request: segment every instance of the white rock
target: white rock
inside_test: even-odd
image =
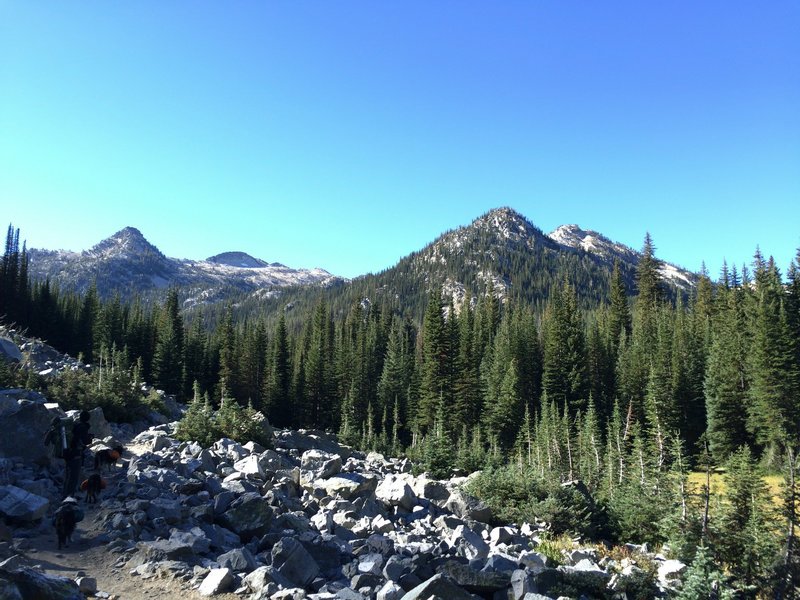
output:
[[[197,591],[203,596],[211,596],[226,590],[230,586],[233,581],[233,573],[231,569],[227,568],[221,568],[217,569],[212,569],[205,578]]]

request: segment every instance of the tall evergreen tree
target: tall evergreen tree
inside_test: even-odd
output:
[[[184,350],[183,339],[184,341],[183,323],[179,310],[177,290],[173,288],[169,292],[165,303],[162,309],[158,325],[156,345],[153,360],[153,371],[155,383],[169,393],[180,394],[182,390]]]
[[[749,391],[748,426],[757,442],[765,446],[772,457],[779,459],[782,454],[786,436],[795,440],[800,434],[800,378],[788,321],[784,306],[784,293],[779,272],[772,259],[764,262],[757,251],[755,262],[755,301],[750,364],[753,382]]]
[[[383,407],[391,407],[392,413],[392,428],[404,425],[403,418],[407,410],[406,402],[407,398],[407,391],[411,382],[413,361],[412,348],[403,322],[397,319],[392,326],[388,340],[385,358],[377,392],[378,400]]]
[[[330,428],[337,425],[333,418],[338,416],[339,408],[336,404],[333,394],[334,389],[332,375],[332,323],[326,302],[320,302],[315,309],[310,332],[310,341],[306,364],[305,381],[308,423],[313,427],[324,428]]]
[[[747,356],[749,352],[749,337],[747,333],[741,289],[736,287],[723,287],[720,296],[707,363],[705,382],[705,395],[707,415],[707,435],[711,452],[717,461],[723,462],[739,447],[749,442],[746,423],[749,383],[749,375],[747,367]]]
[[[482,410],[482,399],[480,377],[480,358],[476,341],[476,335],[475,314],[468,299],[464,300],[459,317],[459,351],[456,370],[457,374],[453,414],[454,422],[463,424],[469,433],[477,423]]]
[[[766,588],[770,570],[777,556],[777,538],[770,524],[774,518],[768,490],[749,448],[744,446],[731,456],[725,478],[727,489],[726,496],[727,502],[718,521],[716,533],[718,552],[734,578],[736,588],[751,597],[755,597],[755,591]]]
[[[616,354],[621,338],[626,338],[630,335],[631,325],[631,318],[627,294],[620,270],[619,260],[617,258],[614,263],[614,268],[612,274],[609,298],[609,320],[607,329],[609,337],[609,342],[615,353]]]
[[[433,290],[430,295],[422,330],[421,376],[420,381],[419,404],[417,408],[416,423],[421,433],[425,433],[433,424],[438,409],[445,394],[450,392],[445,387],[448,369],[451,361],[448,355],[449,346],[447,342],[444,316],[440,290]]]
[[[285,317],[281,312],[272,340],[272,345],[270,353],[269,370],[265,383],[266,388],[265,393],[267,408],[267,415],[271,422],[280,427],[288,427],[292,422],[292,399],[290,393],[292,376],[291,359],[288,335]]]
[[[554,291],[548,304],[543,319],[543,358],[542,387],[549,400],[559,406],[567,405],[574,416],[577,411],[586,411],[588,396],[588,381],[586,371],[585,338],[583,321],[578,309],[574,290],[568,283],[564,283],[561,287]]]
[[[234,327],[232,306],[228,305],[225,310],[222,320],[217,329],[216,335],[218,346],[219,368],[219,380],[217,398],[227,397],[231,399],[236,399],[239,379],[238,348],[236,332]]]

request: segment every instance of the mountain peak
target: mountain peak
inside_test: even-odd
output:
[[[137,228],[128,226],[102,241],[90,249],[87,253],[97,256],[112,256],[124,258],[140,255],[154,254],[160,256],[162,256],[160,251],[146,239],[143,235]]]
[[[271,265],[262,260],[253,257],[247,253],[236,251],[231,251],[218,254],[214,256],[207,258],[207,262],[223,265],[242,268],[259,268],[266,267]]]
[[[502,239],[517,242],[522,241],[530,245],[535,240],[547,240],[542,232],[524,216],[512,208],[505,206],[493,209],[478,218],[471,224],[472,228],[482,229],[495,235]]]

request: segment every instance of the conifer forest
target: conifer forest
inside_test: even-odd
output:
[[[212,441],[224,421],[239,422],[239,434],[247,436],[246,420],[264,414],[273,426],[329,430],[356,448],[410,457],[420,469],[442,478],[482,471],[469,485],[505,522],[539,518],[551,523],[552,532],[607,543],[665,544],[674,555],[691,564],[689,577],[698,590],[720,572],[734,597],[754,597],[769,589],[771,597],[792,597],[800,576],[795,538],[798,513],[797,455],[800,444],[800,253],[785,270],[757,250],[750,265],[725,267],[714,279],[703,271],[690,294],[674,290],[660,279],[653,241],[646,236],[632,286],[617,267],[609,272],[600,298],[587,303],[578,277],[551,272],[546,296],[532,303],[519,295],[501,299],[491,290],[480,290],[458,305],[438,287],[416,291],[425,297],[420,306],[404,306],[401,298],[371,297],[341,290],[319,294],[311,301],[270,312],[235,305],[182,312],[180,290],[170,289],[160,302],[118,296],[103,300],[95,288],[80,294],[29,277],[26,251],[17,231],[9,226],[0,272],[0,319],[95,367],[63,374],[53,380],[0,365],[0,385],[36,388],[65,405],[102,404],[109,419],[129,419],[155,398],[142,397],[141,382],[147,382],[189,404],[180,428],[185,438]]]

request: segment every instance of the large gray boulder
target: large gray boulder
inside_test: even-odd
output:
[[[337,474],[341,471],[342,465],[342,459],[339,455],[315,449],[304,452],[301,458],[301,470],[307,472],[305,479],[325,479]]]
[[[492,518],[492,510],[479,500],[460,489],[456,489],[451,494],[445,505],[446,508],[459,517],[466,518],[485,523],[491,522]]]
[[[187,560],[209,551],[211,542],[201,528],[196,527],[189,531],[182,531],[174,529],[171,531],[169,539],[143,543],[143,547],[148,555],[152,557],[164,557],[174,560]]]
[[[85,596],[79,589],[78,584],[74,581],[64,577],[48,575],[32,568],[25,567],[12,570],[0,570],[0,598],[14,600],[18,599],[23,600],[33,599],[40,600],[85,600]]]
[[[299,587],[304,587],[311,583],[320,573],[319,566],[299,541],[289,537],[283,537],[271,550],[272,564],[280,574]]]
[[[440,572],[445,574],[461,587],[467,590],[481,595],[492,594],[508,587],[511,583],[511,577],[509,573],[480,571],[473,569],[468,565],[453,561],[448,561],[442,568]]]
[[[460,587],[449,578],[442,574],[438,574],[420,584],[402,596],[401,600],[426,600],[430,598],[435,597],[451,600],[480,600],[480,597],[472,594]]]
[[[31,493],[13,485],[0,486],[0,515],[14,521],[23,522],[31,522],[39,520],[43,518],[47,512],[49,505],[49,499]]]
[[[266,534],[273,519],[273,508],[269,505],[269,500],[254,492],[248,492],[236,499],[221,517],[221,524],[237,534],[245,543],[255,536]]]
[[[18,346],[10,339],[4,336],[0,336],[0,360],[3,360],[7,362],[14,362],[18,363],[23,361],[23,357]]]
[[[25,462],[31,462],[41,466],[49,465],[52,457],[52,447],[44,445],[44,437],[51,424],[54,415],[49,412],[43,402],[34,401],[18,398],[4,391],[0,391],[0,421],[3,425],[0,437],[0,456],[11,457],[19,457]]]
[[[378,485],[375,491],[376,498],[385,505],[389,507],[396,507],[398,506],[407,510],[411,510],[417,502],[417,498],[411,487],[404,478],[392,474],[384,478]]]
[[[218,568],[210,571],[201,584],[198,591],[201,596],[211,596],[227,590],[232,584],[234,580],[233,573],[229,568]]]
[[[256,560],[246,547],[240,548],[235,548],[225,553],[218,556],[216,562],[222,567],[228,568],[235,572],[252,572],[257,566]]]
[[[460,525],[454,531],[449,540],[450,546],[457,548],[459,554],[470,560],[475,559],[487,559],[490,549],[480,534],[465,525]]]
[[[321,431],[313,430],[280,430],[275,432],[275,448],[294,449],[303,452],[314,449],[337,454],[345,461],[349,458],[352,453],[350,448],[340,445],[333,434]]]
[[[373,475],[368,474],[364,475],[357,473],[343,473],[332,477],[315,481],[310,484],[314,487],[323,489],[329,495],[337,495],[344,499],[350,499],[362,495],[368,495],[376,490],[378,483],[378,479]]]

